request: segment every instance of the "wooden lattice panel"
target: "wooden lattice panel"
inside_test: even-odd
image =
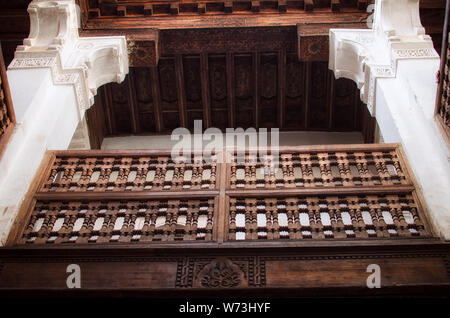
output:
[[[363,239],[379,237],[384,238],[422,236],[428,236],[418,212],[417,204],[411,194],[403,195],[377,195],[306,197],[260,198],[230,198],[230,207],[228,239],[233,240],[246,240],[265,239],[269,240],[286,239],[297,240],[295,239],[358,238]]]
[[[275,158],[271,154],[262,156],[247,154],[242,158],[235,155],[232,156],[230,183],[231,189],[249,189],[300,188],[323,187],[346,187],[395,185],[411,183],[406,177],[395,150],[389,151],[377,151],[369,152],[361,151],[305,152],[301,153],[291,152],[281,153]],[[272,165],[278,163],[278,168],[274,169]]]
[[[123,152],[111,151],[71,151],[49,152],[49,161],[40,173],[40,180],[36,181],[36,191],[28,206],[24,207],[23,223],[11,240],[17,244],[46,244],[73,243],[80,244],[120,242],[142,244],[175,241],[200,241],[204,244],[253,240],[261,241],[288,240],[292,241],[329,240],[411,239],[432,237],[432,233],[424,215],[424,209],[400,145],[382,144],[340,146],[292,147],[280,148],[276,155],[268,149],[261,149],[259,158],[251,152],[244,153],[244,162],[240,163],[238,154],[226,148],[214,155],[212,163],[197,154],[192,156],[191,164],[180,160],[173,162],[168,152],[152,151]],[[279,161],[278,173],[272,170],[277,157]],[[185,178],[189,170],[190,180]],[[150,173],[153,179],[147,180]]]
[[[75,201],[66,202],[62,201],[37,202],[31,215],[30,221],[23,234],[20,242],[37,244],[48,243],[96,243],[119,242],[150,242],[211,240],[214,220],[214,199],[192,200],[184,199],[182,200],[165,200],[117,201],[100,202],[96,201],[89,202]]]
[[[215,160],[208,164],[204,163],[202,157],[192,157],[189,164],[185,161],[177,162],[172,161],[170,155],[162,155],[160,156],[145,156],[138,157],[128,156],[103,156],[82,158],[78,157],[58,157],[54,162],[42,191],[49,192],[53,191],[58,192],[74,191],[78,192],[91,191],[161,191],[212,189],[216,188],[216,168],[217,164]]]

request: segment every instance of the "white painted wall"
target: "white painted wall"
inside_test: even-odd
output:
[[[54,85],[50,77],[50,69],[33,72],[33,80],[41,85],[30,85],[25,93],[23,83],[28,82],[28,74],[22,70],[8,71],[8,74],[13,102],[16,108],[21,110],[19,119],[5,151],[0,160],[0,245],[4,245],[7,235],[29,187],[40,165],[46,150],[57,149],[66,149],[78,123],[78,106],[75,94],[71,85]]]
[[[367,103],[369,111],[377,120],[381,139],[385,142],[397,142],[402,144],[427,205],[429,218],[435,230],[443,239],[450,240],[450,152],[434,120],[435,98],[437,89],[436,76],[439,68],[440,60],[431,40],[420,23],[419,0],[375,0],[375,22],[372,30],[340,29],[330,29],[330,67],[337,77],[346,77],[355,81],[361,89],[361,97]]]
[[[67,149],[79,122],[83,118],[85,110],[91,106],[98,87],[109,82],[121,82],[128,72],[128,58],[125,36],[110,37],[80,38],[78,32],[78,21],[75,0],[33,0],[27,9],[31,17],[30,35],[16,51],[14,59],[9,66],[7,73],[17,124],[3,154],[0,159],[0,246],[4,244],[12,224],[47,150]]]
[[[341,144],[358,144],[365,143],[362,134],[358,132],[279,132],[280,141],[279,146],[291,146],[314,145]],[[170,140],[170,135],[161,135],[157,136],[139,136],[111,137],[105,138],[102,144],[102,149],[107,150],[122,149],[170,149],[178,142]],[[204,141],[203,145],[209,144],[209,141]]]
[[[403,147],[421,190],[429,210],[428,214],[437,234],[450,241],[450,152],[434,120],[434,103],[437,86],[435,82],[435,75],[439,67],[439,60],[425,60],[421,61],[409,60],[401,60],[398,65],[397,77],[378,79],[377,83],[376,110],[376,116],[385,142],[400,142]]]

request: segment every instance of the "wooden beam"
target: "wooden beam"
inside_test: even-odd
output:
[[[229,198],[226,194],[226,190],[228,182],[228,178],[227,171],[229,167],[229,164],[226,164],[226,152],[223,152],[218,155],[222,157],[222,164],[218,167],[220,167],[218,178],[219,184],[219,196],[215,199],[219,202],[216,202],[217,206],[216,205],[217,217],[213,218],[217,221],[216,239],[219,243],[223,243],[224,239],[227,235],[228,231],[229,209],[229,201],[228,203]]]
[[[327,86],[326,84],[327,90],[327,105],[329,122],[328,125],[329,130],[331,130],[335,127],[333,127],[334,122],[333,120],[334,116],[333,109],[334,104],[335,88],[335,82],[333,73],[330,70],[327,75]]]
[[[180,117],[180,123],[182,127],[187,127],[187,105],[185,87],[183,61],[182,55],[178,54],[177,56],[176,54],[176,60],[175,64],[177,84],[178,100],[179,109]]]
[[[285,99],[286,91],[286,49],[281,49],[278,53],[278,110],[278,128],[281,129],[284,127],[285,115],[285,109],[286,97]]]
[[[304,106],[305,112],[304,110],[305,121],[304,125],[305,129],[307,129],[309,124],[308,118],[309,114],[310,100],[310,96],[311,76],[311,68],[312,62],[305,62],[304,65]]]
[[[231,197],[247,198],[252,197],[286,197],[298,195],[312,196],[339,195],[355,195],[356,193],[363,194],[389,194],[400,193],[398,194],[409,193],[415,190],[414,186],[412,184],[408,185],[385,186],[381,187],[366,186],[356,187],[340,187],[302,188],[301,192],[297,189],[288,189],[290,188],[265,190],[249,189],[245,191],[232,189],[227,191],[227,195]],[[46,200],[52,197],[47,193],[43,194]],[[89,192],[86,196],[92,195],[95,193]],[[61,195],[61,193],[53,193],[52,195]]]
[[[226,58],[226,65],[227,87],[227,103],[229,118],[228,123],[230,127],[235,127],[235,90],[234,57],[233,53],[227,51]]]
[[[161,200],[173,198],[208,198],[216,196],[220,191],[214,190],[184,190],[182,191],[174,191],[170,192],[166,191],[140,191],[132,192],[128,191],[106,192],[37,192],[34,197],[38,200],[51,201],[70,200],[77,199],[90,201],[91,200],[127,200],[150,199],[161,199]]]
[[[203,114],[204,126],[205,129],[211,127],[211,104],[210,100],[209,77],[208,54],[204,51],[200,56],[201,77],[202,95]]]
[[[156,67],[150,67],[151,77],[151,88],[153,100],[155,120],[155,126],[157,131],[160,132],[164,129],[163,124],[161,110],[161,101],[160,90],[159,79],[158,68]]]
[[[157,19],[149,19],[143,15],[141,17],[137,16],[132,19],[128,19],[123,17],[103,17],[88,19],[84,32],[89,29],[94,30],[103,30],[116,29],[126,33],[128,29],[187,29],[222,28],[230,27],[229,14],[212,14],[200,19],[189,15],[180,14],[176,19],[168,13],[159,15]],[[334,23],[356,22],[366,18],[369,14],[364,11],[356,11],[355,8],[341,8],[340,14],[334,14],[323,12],[319,14],[313,12],[313,1],[309,0],[302,8],[306,8],[306,12],[301,10],[287,14],[269,14],[265,15],[264,19],[250,11],[237,11],[236,18],[240,21],[245,21],[245,27],[261,27],[286,26],[295,27],[299,22],[310,23],[329,23],[331,17]],[[234,10],[231,2],[227,2],[224,11],[232,14],[237,10]]]
[[[134,80],[134,76],[127,76],[128,84],[128,92],[129,96],[128,97],[130,110],[130,114],[131,128],[133,133],[135,134],[140,132],[139,114],[136,97],[136,92]]]
[[[259,85],[260,85],[259,73],[260,61],[260,56],[259,52],[253,52],[252,57],[252,63],[254,90],[253,95],[254,117],[254,124],[256,129],[260,128],[259,127],[259,107],[260,89]]]

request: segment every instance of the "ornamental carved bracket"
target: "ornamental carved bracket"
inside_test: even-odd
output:
[[[28,9],[31,24],[29,36],[23,41],[23,45],[17,47],[14,59],[10,65],[8,70],[17,70],[33,68],[50,68],[54,85],[72,85],[78,104],[81,118],[86,110],[93,104],[98,87],[110,82],[116,82],[120,83],[128,72],[128,60],[126,39],[122,36],[96,37],[79,37],[78,30],[78,23],[77,8],[74,0],[61,0],[57,1],[35,0],[30,3]]]
[[[372,29],[330,29],[330,45],[329,68],[334,71],[336,78],[345,77],[356,82],[361,91],[361,100],[366,103],[371,115],[375,117],[376,82],[377,78],[396,77],[397,61],[403,59],[439,59],[438,55],[434,49],[431,38],[425,33],[420,21],[419,10],[419,0],[377,0],[375,4],[374,22]]]

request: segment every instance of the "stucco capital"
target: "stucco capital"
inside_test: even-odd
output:
[[[439,59],[439,54],[434,50],[431,38],[426,34],[420,22],[419,7],[419,0],[376,0],[374,8],[374,21],[372,29],[330,29],[330,47],[329,68],[334,71],[336,78],[343,77],[351,79],[356,82],[361,91],[361,99],[366,103],[371,114],[375,115],[376,82],[377,78],[388,77],[397,77],[397,61],[403,59]]]
[[[128,60],[126,40],[124,36],[79,38],[78,27],[77,7],[74,0],[59,0],[55,1],[43,0],[34,0],[29,5],[28,10],[30,17],[30,34],[16,50],[15,57],[9,66],[9,70],[33,68],[50,68],[54,85],[72,85],[76,96],[81,116],[94,103],[94,96],[100,86],[110,82],[122,82],[128,71]]]

